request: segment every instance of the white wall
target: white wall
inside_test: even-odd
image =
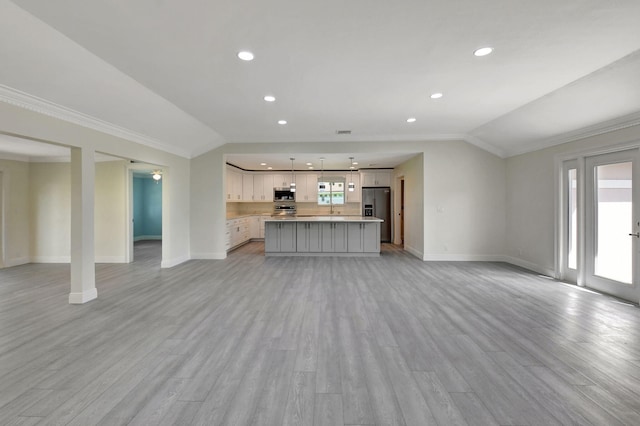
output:
[[[110,161],[96,163],[95,192],[95,252],[96,262],[107,263],[118,263],[125,262],[126,240],[126,193],[127,178],[126,161]]]
[[[405,214],[408,219],[405,236],[409,236],[407,244],[412,253],[426,260],[503,260],[505,232],[506,161],[463,141],[427,141],[423,142],[363,143],[359,142],[334,144],[285,143],[269,144],[228,144],[192,160],[191,193],[191,251],[194,258],[225,258],[224,237],[226,214],[225,193],[225,154],[281,153],[288,157],[295,153],[344,153],[346,159],[351,154],[357,155],[362,152],[376,152],[413,153],[418,156],[398,168],[407,176],[409,186]],[[442,207],[442,212],[438,214],[437,207]]]
[[[30,167],[30,174],[29,178],[30,186],[28,191],[30,202],[30,256],[32,262],[41,263],[66,263],[70,261],[70,167],[69,163],[32,163]]]
[[[29,179],[30,185],[28,193],[30,202],[30,233],[31,261],[38,263],[66,263],[70,261],[70,163],[31,163]],[[126,245],[125,223],[126,213],[126,161],[111,161],[96,163],[95,192],[95,250],[96,262],[124,262]]]
[[[83,148],[151,164],[161,165],[163,170],[163,234],[162,267],[169,267],[189,260],[190,238],[190,160],[156,149],[103,133],[29,110],[5,103],[0,103],[0,131],[20,136],[56,143],[67,146]]]
[[[394,173],[393,191],[394,197],[394,217],[396,217],[400,207],[400,203],[399,199],[400,195],[396,184],[399,177],[403,177],[405,182],[405,217],[404,248],[417,257],[422,259],[424,255],[424,160],[423,154],[419,154],[411,159],[395,168]],[[396,235],[399,231],[399,221],[394,221],[394,240],[397,240]]]
[[[9,160],[0,160],[0,170],[3,174],[4,192],[4,201],[5,223],[4,227],[5,235],[5,266],[13,266],[30,262],[29,261],[29,163],[25,162]]]
[[[555,194],[555,158],[575,152],[614,146],[618,144],[640,141],[640,127],[636,126],[596,136],[509,158],[507,162],[507,231],[506,254],[511,262],[548,275],[555,275]]]
[[[424,151],[424,260],[501,260],[504,253],[506,213],[505,197],[506,193],[506,164],[505,160],[463,141],[446,141],[426,143]]]

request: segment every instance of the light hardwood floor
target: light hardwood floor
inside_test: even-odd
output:
[[[26,265],[0,271],[0,425],[117,425],[448,425],[640,425],[640,308],[550,280],[503,263],[425,263],[387,244],[380,258],[264,258],[262,243],[252,243],[235,251],[225,261],[191,261],[168,270],[160,270],[158,243],[138,244],[136,262],[128,265],[97,265],[98,299],[85,305],[68,305],[69,265]]]

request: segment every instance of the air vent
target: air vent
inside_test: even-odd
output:
[[[350,130],[336,130],[336,134],[341,135],[350,135],[352,131]]]

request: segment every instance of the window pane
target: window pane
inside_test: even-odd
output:
[[[596,217],[597,223],[595,269],[596,275],[624,283],[632,284],[632,239],[628,234],[633,232],[632,209],[632,162],[625,162],[616,164],[604,165],[596,167],[597,191]]]
[[[569,216],[568,221],[568,268],[573,269],[577,268],[577,169],[570,169],[568,172],[568,182],[569,188],[568,193],[569,197],[568,204],[568,212]]]

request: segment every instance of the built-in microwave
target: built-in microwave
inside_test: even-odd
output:
[[[274,188],[274,198],[273,196],[274,201],[295,201],[295,193],[293,190],[292,192],[290,188]]]

